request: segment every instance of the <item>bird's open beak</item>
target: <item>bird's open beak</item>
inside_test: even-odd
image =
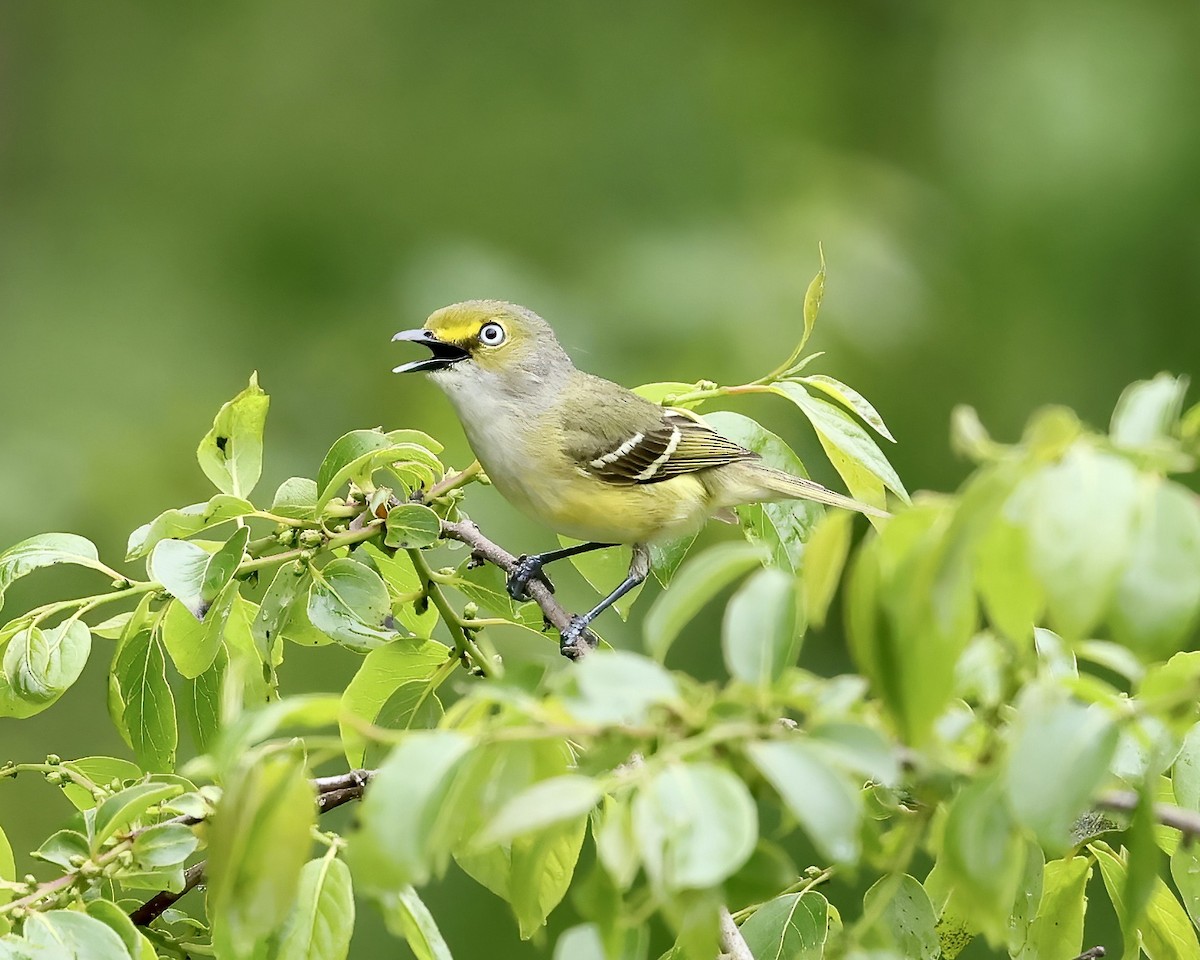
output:
[[[460,347],[440,340],[430,331],[425,329],[415,329],[400,332],[393,336],[392,341],[406,341],[419,343],[429,348],[433,356],[394,367],[394,373],[425,372],[443,370],[456,363],[469,358],[469,353]]]

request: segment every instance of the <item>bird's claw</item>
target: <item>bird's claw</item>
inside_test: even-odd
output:
[[[590,622],[587,617],[580,615],[573,615],[566,629],[561,632],[560,650],[562,655],[574,660],[595,649],[598,644],[598,639],[589,627]]]
[[[540,580],[552,594],[556,589],[543,569],[543,562],[538,556],[522,555],[517,560],[515,567],[508,577],[506,583],[506,589],[510,597],[515,601],[522,602],[531,599],[528,589],[529,584],[534,580]]]

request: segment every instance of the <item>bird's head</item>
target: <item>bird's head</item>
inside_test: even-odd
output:
[[[401,331],[392,340],[415,342],[428,348],[431,356],[394,367],[396,373],[429,372],[450,393],[457,387],[484,380],[505,383],[512,393],[522,383],[540,383],[561,369],[570,370],[570,363],[547,322],[525,307],[501,301],[472,300],[443,307],[432,314],[421,329]]]

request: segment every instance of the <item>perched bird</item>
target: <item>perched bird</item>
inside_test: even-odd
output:
[[[874,515],[887,514],[815,483],[767,466],[758,455],[717,433],[696,414],[680,408],[664,408],[615,383],[576,369],[547,322],[525,307],[501,301],[475,300],[447,306],[430,315],[423,328],[397,333],[392,340],[421,343],[432,356],[395,367],[396,373],[425,372],[449,396],[474,452],[498,492],[537,522],[585,543],[521,558],[507,585],[515,599],[527,599],[527,584],[535,577],[549,584],[541,569],[555,560],[618,544],[633,546],[633,560],[626,579],[588,613],[575,617],[562,636],[564,654],[578,650],[578,644],[595,642],[587,626],[603,611],[645,579],[650,567],[648,544],[696,532],[711,516],[733,521],[732,506],[790,499],[806,499]]]

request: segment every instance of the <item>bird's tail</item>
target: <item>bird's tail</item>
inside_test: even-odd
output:
[[[718,507],[731,507],[745,504],[793,499],[805,499],[840,508],[856,511],[872,517],[885,518],[891,516],[887,512],[831,490],[813,481],[795,476],[755,460],[746,460],[725,465],[715,470],[706,471],[706,480],[709,480],[710,492]]]

